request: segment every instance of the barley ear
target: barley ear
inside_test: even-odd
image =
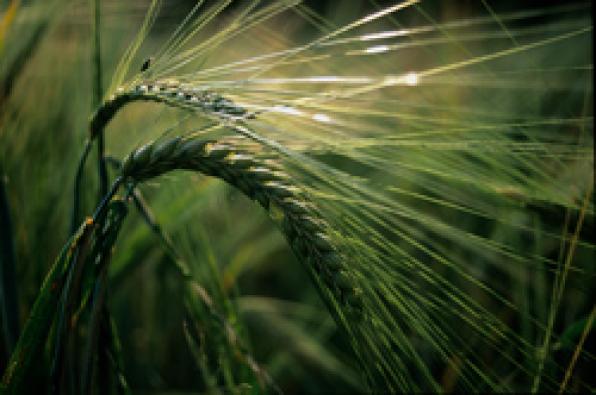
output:
[[[144,81],[129,87],[121,87],[95,111],[90,121],[90,136],[92,140],[102,133],[105,127],[121,108],[132,102],[139,101],[161,103],[171,107],[181,108],[202,113],[212,117],[225,120],[236,119],[253,118],[255,114],[251,114],[246,110],[221,94],[208,88],[182,86],[178,81],[168,80],[164,81]]]
[[[124,161],[122,167],[122,178],[139,182],[152,178],[176,169],[189,169],[222,179],[262,205],[278,222],[283,233],[296,256],[319,277],[336,298],[350,311],[362,312],[361,292],[355,284],[355,280],[344,263],[345,259],[337,248],[331,235],[331,227],[318,211],[315,203],[310,200],[303,189],[294,184],[290,176],[278,168],[281,164],[274,166],[257,153],[250,152],[244,138],[230,138],[215,141],[195,138],[182,138],[178,137],[159,143],[149,143],[131,152]]]

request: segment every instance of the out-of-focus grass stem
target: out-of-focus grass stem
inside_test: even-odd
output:
[[[18,337],[19,331],[19,321],[18,298],[16,287],[15,270],[15,262],[13,232],[9,202],[5,189],[5,180],[3,175],[2,168],[0,168],[0,303],[2,326],[2,348],[6,354],[1,357],[4,363],[10,356]]]
[[[92,0],[93,4],[93,55],[93,106],[96,108],[101,105],[103,93],[102,84],[101,40],[101,7],[100,0]],[[97,141],[98,162],[99,184],[99,195],[101,199],[107,192],[108,184],[108,178],[104,150],[105,152],[104,133],[100,132]]]

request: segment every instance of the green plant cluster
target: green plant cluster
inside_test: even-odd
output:
[[[593,38],[590,2],[451,1],[147,0],[0,0],[0,394],[345,393],[478,392],[594,392],[596,277],[594,253]]]

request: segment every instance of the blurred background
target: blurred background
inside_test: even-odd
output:
[[[197,393],[216,388],[237,393],[253,393],[257,388],[252,364],[238,354],[252,357],[285,393],[353,393],[365,390],[358,367],[308,277],[265,211],[239,192],[221,181],[188,172],[176,172],[145,184],[141,190],[156,219],[172,240],[197,281],[208,290],[223,321],[187,293],[170,256],[155,234],[132,209],[116,247],[110,269],[109,307],[121,338],[124,375],[135,393]],[[17,306],[22,326],[48,269],[68,237],[74,175],[93,108],[93,2],[57,0],[45,2],[1,0],[0,9],[0,170],[11,221],[2,220],[3,234],[13,234]],[[495,69],[527,71],[496,89],[489,80],[467,80],[457,73],[431,83],[415,95],[406,92],[398,104],[385,103],[389,112],[403,109],[437,122],[461,122],[459,112],[416,105],[422,97],[475,113],[476,119],[499,121],[496,114],[506,114],[507,119],[590,119],[547,129],[554,142],[559,134],[572,134],[586,151],[581,159],[568,166],[570,172],[552,180],[563,200],[580,206],[593,170],[592,73],[592,35],[582,35],[570,41],[547,46],[540,52],[490,65]],[[502,31],[495,16],[526,12],[529,16],[506,21],[510,31],[547,27],[516,38],[522,43],[555,36],[565,27],[590,26],[591,2],[489,1],[464,0],[447,2],[422,0],[419,8],[409,8],[394,15],[395,21],[383,21],[407,27],[441,26],[453,21],[488,19],[459,35]],[[188,68],[208,67],[309,42],[324,33],[396,2],[365,0],[326,1],[306,0],[301,12],[285,11],[237,37]],[[563,249],[559,243],[539,238],[540,232],[559,234],[564,223],[571,229],[578,221],[578,210],[570,211],[564,206],[518,196],[519,191],[503,189],[498,201],[478,202],[499,210],[495,216],[537,231],[521,237],[495,222],[442,209],[414,197],[403,196],[404,201],[468,231],[507,244],[511,250],[557,260]],[[570,359],[579,335],[568,328],[582,328],[594,304],[593,202],[581,230],[574,263],[554,333],[570,335],[570,343],[556,342],[552,358],[565,365]],[[397,56],[359,59],[351,63],[308,64],[307,68],[324,75],[345,67],[347,74],[364,75],[377,71],[423,69],[425,65],[450,64],[459,58],[454,49],[463,42],[476,57],[505,49],[504,39],[448,42],[425,49],[424,41]],[[546,323],[553,272],[520,268],[518,273],[499,271],[479,257],[468,258],[464,248],[446,239],[441,246],[474,267],[475,277],[487,280],[532,316]],[[126,107],[109,126],[106,151],[118,159],[142,143],[158,136],[173,123],[189,130],[202,124],[200,119],[190,119],[180,110],[164,109],[158,104],[138,103]],[[118,63],[142,23],[150,2],[101,0],[101,62],[104,92]],[[157,51],[197,2],[188,0],[166,0],[129,73],[138,73],[144,60]],[[593,356],[581,355],[570,388],[577,390],[594,389]],[[381,180],[387,175],[375,173],[347,157],[323,154],[313,156],[357,176],[362,172]],[[94,157],[85,170],[84,213],[91,213],[98,194]],[[198,312],[196,339],[204,355],[197,359],[188,345],[183,325],[189,310]],[[446,393],[457,389],[457,372],[427,357]],[[197,41],[225,25],[243,7],[232,1],[204,31]],[[542,335],[529,323],[514,317],[508,323],[536,346]],[[499,358],[486,349],[487,369],[498,369]],[[562,71],[553,75],[539,72],[543,62]],[[231,341],[226,325],[233,327],[241,342]],[[594,350],[594,335],[589,335],[584,350]],[[563,375],[555,367],[547,366],[553,378]],[[405,120],[399,126],[406,130],[412,126]],[[523,131],[518,131],[520,140],[528,137]],[[519,364],[534,365],[520,357]]]

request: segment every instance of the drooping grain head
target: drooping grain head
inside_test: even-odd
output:
[[[127,88],[121,88],[97,109],[90,122],[90,138],[94,138],[100,133],[119,110],[127,104],[136,101],[148,101],[162,103],[171,106],[196,111],[224,120],[250,118],[254,116],[245,109],[222,95],[212,90],[187,84],[182,84],[175,80],[163,80],[165,81],[143,82]]]
[[[337,299],[354,312],[362,312],[362,302],[359,291],[352,276],[345,265],[345,259],[335,246],[330,234],[330,227],[320,214],[316,206],[299,186],[293,184],[290,176],[255,153],[248,152],[244,144],[246,139],[237,136],[216,141],[202,139],[177,137],[160,143],[149,143],[131,152],[123,162],[122,177],[138,182],[146,180],[176,169],[185,169],[198,171],[206,175],[217,177],[236,187],[249,197],[259,202],[278,223],[293,251],[302,262],[319,276]]]

